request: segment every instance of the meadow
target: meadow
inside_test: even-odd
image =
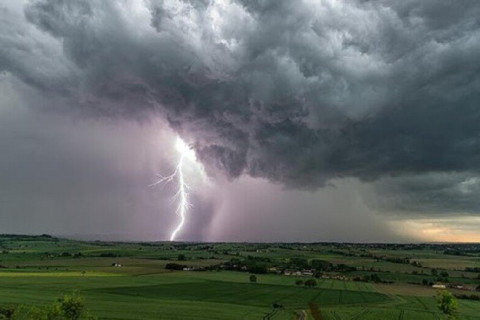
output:
[[[480,301],[470,298],[478,293],[480,258],[476,245],[387,245],[331,244],[171,243],[137,243],[89,242],[55,238],[47,235],[35,236],[3,235],[0,239],[0,307],[20,305],[41,305],[53,301],[61,295],[74,292],[83,297],[87,308],[100,319],[369,319],[448,319],[437,306],[433,284],[443,283],[455,296],[466,295],[470,299],[458,299],[458,319],[480,319]],[[308,279],[314,279],[316,285],[306,286]]]

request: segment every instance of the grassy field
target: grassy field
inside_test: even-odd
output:
[[[87,242],[59,239],[47,236],[34,237],[0,235],[0,306],[20,304],[35,305],[47,304],[64,294],[75,291],[82,297],[91,313],[103,319],[302,319],[301,314],[306,314],[306,319],[447,319],[437,307],[436,292],[430,285],[421,285],[422,279],[437,282],[440,272],[449,273],[444,283],[461,283],[465,289],[448,289],[456,294],[476,294],[475,287],[479,284],[478,275],[470,268],[480,267],[480,260],[476,253],[452,256],[437,248],[381,248],[358,245],[353,247],[339,244],[218,244],[122,243]],[[480,319],[480,301],[459,299],[458,319]],[[326,267],[321,273],[302,275],[284,275],[283,270],[301,270],[300,264],[314,265],[314,260],[321,260]],[[170,271],[165,267],[173,262],[201,271]],[[315,278],[317,285],[310,288],[296,282]],[[257,273],[255,283],[250,282],[249,268]],[[409,258],[407,263],[393,258]],[[375,281],[368,279],[372,274],[376,274]]]

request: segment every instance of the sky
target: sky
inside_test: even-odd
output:
[[[162,0],[73,0],[4,0],[0,2],[0,233],[50,234],[87,239],[167,241],[181,219],[176,212],[178,180],[153,186],[161,177],[173,173],[181,156],[175,144],[180,137],[193,153],[182,165],[190,202],[185,223],[175,239],[185,241],[223,241],[480,242],[480,46],[480,3],[475,0],[344,0]]]

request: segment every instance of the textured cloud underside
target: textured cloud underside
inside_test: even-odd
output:
[[[480,168],[480,111],[480,76],[478,64],[480,53],[480,6],[477,1],[359,1],[91,1],[40,0],[31,2],[24,10],[3,15],[0,19],[0,69],[61,100],[65,105],[100,116],[117,116],[137,119],[153,113],[163,116],[175,130],[194,146],[199,157],[211,173],[219,169],[234,178],[244,173],[282,183],[290,187],[317,188],[332,178],[351,177],[373,180],[388,176],[434,172],[477,172]]]

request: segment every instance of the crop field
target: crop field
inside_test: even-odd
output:
[[[433,319],[448,319],[437,306],[436,292],[431,283],[444,283],[449,291],[458,297],[457,319],[480,319],[480,303],[476,287],[480,284],[477,267],[480,258],[474,248],[455,247],[460,253],[453,255],[441,253],[453,249],[424,246],[412,250],[402,247],[372,248],[366,245],[320,244],[224,244],[166,243],[124,243],[84,242],[44,236],[19,236],[0,235],[0,319],[2,308],[21,305],[40,306],[50,303],[62,295],[74,292],[83,298],[90,313],[101,319],[358,319]]]

